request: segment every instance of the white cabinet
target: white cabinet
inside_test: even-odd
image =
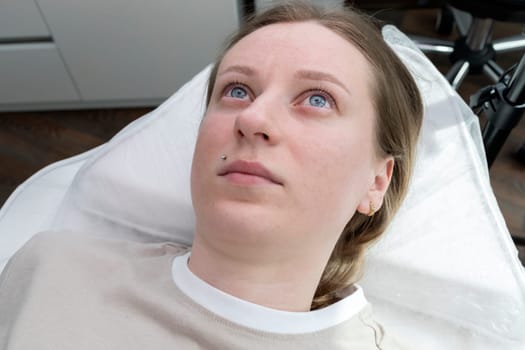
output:
[[[0,0],[0,42],[8,42],[26,40],[32,40],[45,38],[49,38],[50,34],[37,6],[33,0]]]
[[[39,35],[25,35],[25,38],[37,37],[49,43],[45,53],[26,48],[27,56],[19,48],[15,54],[8,49],[14,47],[16,32],[3,44],[0,38],[0,110],[16,110],[151,105],[160,103],[191,77],[214,59],[225,39],[238,25],[237,0],[149,0],[34,0],[0,0],[12,2],[31,2],[45,24]],[[37,92],[40,86],[47,86],[50,91]],[[26,85],[32,75],[34,87]],[[24,40],[25,45],[31,44]]]
[[[65,66],[37,5],[33,0],[0,0],[0,109],[10,109],[19,105],[31,105],[41,103],[57,103],[79,101],[79,96]]]
[[[21,104],[52,103],[79,101],[79,97],[58,53],[57,49],[53,43],[35,43],[33,44],[20,44],[0,45],[0,106],[8,107],[12,105]]]

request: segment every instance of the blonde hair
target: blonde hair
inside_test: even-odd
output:
[[[385,230],[404,198],[407,190],[415,156],[415,149],[422,120],[423,107],[418,89],[412,77],[402,62],[384,41],[376,23],[373,19],[353,9],[330,11],[321,9],[300,1],[293,1],[271,8],[247,21],[232,37],[213,67],[208,84],[207,105],[211,98],[218,68],[226,52],[244,37],[260,28],[277,23],[313,21],[340,35],[358,48],[371,65],[374,76],[372,84],[373,101],[376,112],[376,131],[377,151],[380,156],[393,155],[395,162],[391,182],[385,195],[382,207],[371,217],[357,213],[350,218],[336,244],[322,275],[312,303],[312,309],[319,309],[339,300],[337,293],[359,279],[365,251]]]

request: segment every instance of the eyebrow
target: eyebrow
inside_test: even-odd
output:
[[[252,76],[256,74],[255,70],[252,68],[248,66],[240,65],[232,65],[234,66],[230,66],[219,73],[218,75],[221,75],[232,72],[239,73],[248,76]]]
[[[339,86],[343,89],[349,94],[350,94],[350,92],[346,86],[338,79],[334,76],[328,73],[318,71],[310,70],[300,70],[295,73],[295,77],[300,79],[313,80],[321,80],[325,81],[330,82]]]

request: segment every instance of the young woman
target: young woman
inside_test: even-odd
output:
[[[380,236],[398,208],[407,190],[423,110],[417,88],[406,68],[384,42],[376,27],[364,16],[352,11],[324,12],[307,5],[296,3],[276,7],[252,19],[234,36],[211,72],[206,111],[200,128],[192,168],[192,197],[196,215],[195,240],[191,248],[172,243],[150,244],[117,241],[60,233],[38,234],[11,260],[0,281],[0,347],[7,349],[115,349],[171,348],[184,349],[380,349],[397,348],[396,344],[374,320],[362,291],[356,284],[365,248]]]

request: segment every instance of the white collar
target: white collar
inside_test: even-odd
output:
[[[210,311],[232,322],[261,331],[283,334],[298,334],[319,331],[339,324],[353,317],[368,304],[361,287],[357,286],[355,291],[350,295],[339,301],[322,309],[306,312],[292,312],[278,310],[266,307],[243,300],[228,294],[210,285],[192,273],[187,264],[191,251],[176,257],[173,262],[172,269],[173,280],[178,288],[194,301]]]

